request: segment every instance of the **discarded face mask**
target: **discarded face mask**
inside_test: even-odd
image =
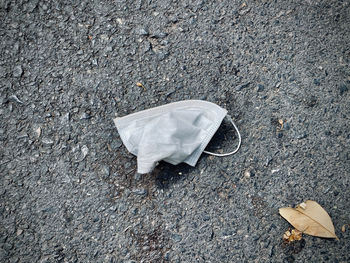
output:
[[[213,103],[200,100],[185,100],[161,106],[138,112],[119,118],[113,119],[123,142],[129,152],[137,156],[137,172],[143,174],[151,172],[161,159],[162,160],[174,165],[184,162],[191,166],[195,166],[202,152],[216,156],[227,156],[235,153],[239,150],[241,142],[241,136],[236,126],[229,115],[227,116],[237,132],[239,141],[236,149],[229,153],[221,154],[204,151],[207,145],[219,127],[228,111]]]

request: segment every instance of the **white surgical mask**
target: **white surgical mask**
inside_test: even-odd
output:
[[[237,131],[239,142],[237,148],[233,152],[222,154],[208,152],[204,150],[211,139],[219,127],[227,112],[226,110],[213,103],[199,100],[185,100],[161,106],[138,112],[119,118],[113,119],[122,140],[128,151],[137,156],[137,172],[143,174],[151,172],[161,159],[174,165],[184,162],[192,166],[195,166],[202,152],[217,156],[225,156],[233,154],[238,151],[241,143],[241,136],[236,126],[228,114],[227,116]]]

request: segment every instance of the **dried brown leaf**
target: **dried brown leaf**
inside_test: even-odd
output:
[[[298,241],[302,239],[302,232],[296,229],[290,230],[290,229],[286,231],[283,236],[284,241],[288,243],[295,241]]]
[[[144,85],[140,82],[138,82],[137,81],[136,86],[141,87],[142,87],[145,92],[146,90],[146,89]]]
[[[279,211],[280,215],[284,218],[298,230],[306,234],[320,237],[329,238],[334,238],[338,239],[335,233],[334,227],[331,219],[327,212],[315,201],[308,200],[295,208],[280,208]]]
[[[344,224],[341,229],[342,232],[345,232],[346,230],[346,225],[349,229],[350,228],[350,224]]]
[[[279,119],[278,121],[281,126],[280,129],[283,129],[284,123],[283,119]]]

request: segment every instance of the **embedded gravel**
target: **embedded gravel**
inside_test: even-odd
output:
[[[340,231],[343,224],[350,224],[350,147],[350,2],[309,0],[253,1],[160,0],[78,1],[0,0],[0,262],[276,262],[350,262],[350,228]],[[236,155],[224,158],[210,157],[203,154],[195,168],[182,164],[177,166],[161,163],[152,174],[144,175],[135,174],[136,158],[127,152],[112,121],[114,117],[184,99],[201,99],[213,102],[228,110],[242,133],[242,147]],[[282,243],[283,233],[291,226],[277,214],[280,207],[293,206],[307,199],[315,200],[325,208],[332,218],[339,241],[306,236],[302,241],[286,247]],[[236,146],[237,138],[229,125],[224,123],[210,144],[210,150],[228,151]]]

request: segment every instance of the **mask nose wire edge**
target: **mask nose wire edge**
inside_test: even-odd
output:
[[[237,127],[233,121],[230,115],[227,115],[228,120],[229,120],[234,127],[237,133],[239,141],[238,144],[237,148],[233,151],[228,153],[218,154],[220,153],[215,153],[207,151],[203,151],[204,153],[215,156],[219,157],[223,157],[228,156],[234,154],[240,149],[241,143],[241,135]]]

